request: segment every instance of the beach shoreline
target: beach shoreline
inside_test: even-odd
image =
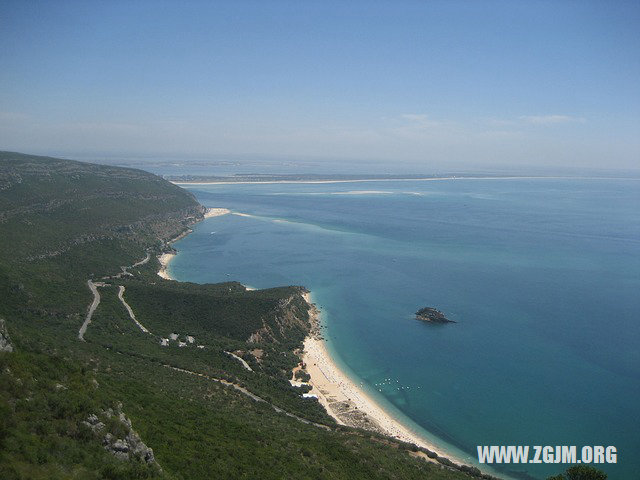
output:
[[[177,255],[174,253],[164,253],[157,257],[160,264],[160,268],[157,273],[160,277],[166,280],[176,280],[171,277],[168,271],[168,267],[172,259]]]
[[[339,424],[373,431],[436,453],[438,457],[443,457],[460,466],[469,465],[469,461],[456,456],[413,431],[383,408],[335,363],[320,332],[320,313],[313,301],[310,292],[302,295],[309,305],[309,312],[313,327],[311,333],[305,338],[302,359],[304,369],[310,376],[309,384],[312,388],[309,393],[315,395],[330,416]],[[436,462],[436,460],[424,454],[420,456],[429,461]]]
[[[454,468],[469,464],[468,460],[464,460],[431,442],[409,428],[383,408],[364,389],[362,385],[358,386],[334,361],[321,334],[320,312],[314,303],[310,292],[305,292],[303,296],[308,305],[312,328],[310,333],[305,339],[301,358],[304,369],[310,376],[309,384],[312,388],[309,393],[314,395],[327,412],[338,424],[372,431],[416,446],[432,453],[428,455],[423,451],[412,452],[412,454],[440,465],[436,458],[449,460]],[[177,254],[173,251],[158,256],[160,268],[157,274],[167,280],[176,280],[169,274],[168,267]],[[208,208],[203,219],[233,213],[224,208]],[[189,229],[167,243],[172,244],[193,231]],[[253,286],[244,286],[249,290],[254,290]]]
[[[226,208],[207,208],[207,209],[204,214],[204,219],[225,215],[231,213],[231,210],[230,210]]]
[[[176,255],[175,251],[163,253],[157,257],[160,264],[160,268],[157,273],[157,275],[166,280],[175,280],[170,274],[168,268],[171,262]],[[202,220],[223,215],[230,214],[231,210],[224,208],[209,208],[207,207],[203,215]],[[166,243],[170,245],[185,237],[187,235],[193,231],[188,229]]]

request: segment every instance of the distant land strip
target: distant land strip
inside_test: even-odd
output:
[[[336,183],[390,181],[419,181],[465,179],[506,179],[529,178],[565,178],[562,177],[497,175],[467,174],[413,175],[329,175],[307,174],[285,174],[281,175],[265,174],[236,174],[227,176],[191,175],[165,175],[164,178],[175,184],[221,184],[244,183]]]
[[[200,184],[233,184],[286,183],[316,183],[320,184],[329,183],[383,182],[388,181],[428,181],[459,180],[483,180],[548,179],[578,179],[585,180],[605,178],[611,180],[640,180],[640,177],[609,177],[565,175],[513,175],[456,173],[458,174],[421,175],[341,175],[299,174],[283,174],[279,175],[267,174],[237,174],[225,176],[195,175],[164,175],[163,178],[177,185]]]

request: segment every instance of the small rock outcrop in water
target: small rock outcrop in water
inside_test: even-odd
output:
[[[456,322],[445,317],[445,315],[440,311],[434,308],[430,307],[424,307],[416,312],[416,319],[427,322],[432,323],[456,323]]]

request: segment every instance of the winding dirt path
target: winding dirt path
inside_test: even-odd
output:
[[[150,253],[147,252],[146,257],[142,260],[140,261],[135,263],[129,267],[126,268],[130,269],[146,264],[150,259]]]
[[[329,426],[313,422],[286,411],[262,398],[252,393],[244,387],[226,380],[213,377],[200,373],[165,364],[163,364],[164,367],[187,374],[201,377],[214,382],[233,388],[242,394],[257,402],[268,404],[277,412],[295,419],[300,422],[320,428],[328,431],[332,430]],[[84,336],[93,314],[100,303],[100,295],[97,288],[105,286],[105,283],[99,282],[95,283],[91,280],[87,280],[87,284],[94,296],[93,300],[90,306],[84,322],[79,330],[78,337],[80,341],[85,341]],[[130,317],[143,332],[148,334],[153,335],[149,330],[137,320],[133,311],[129,304],[124,299],[125,286],[119,285],[118,297],[127,310]],[[124,274],[128,274],[127,269],[136,267],[147,263],[151,257],[147,252],[147,256],[142,260],[129,267],[121,267]],[[252,371],[251,367],[240,357],[230,352],[225,352],[242,363],[247,370]],[[117,278],[122,274],[114,276]]]
[[[135,323],[143,332],[151,335],[151,332],[143,325],[137,320],[133,311],[129,304],[124,300],[123,295],[125,291],[125,287],[121,285],[119,287],[118,297],[128,312],[130,317]]]
[[[106,284],[102,282],[93,282],[91,279],[87,280],[87,284],[94,296],[93,300],[90,306],[84,321],[78,332],[78,339],[81,341],[85,341],[84,336],[93,315],[100,302],[101,298],[97,288],[106,286]],[[104,277],[104,279],[119,278],[124,274],[129,274],[126,270],[132,268],[146,264],[150,258],[150,253],[148,252],[143,260],[139,261],[128,267],[121,267],[122,271],[123,272],[112,277]],[[125,306],[128,311],[130,316],[139,327],[146,333],[150,333],[144,326],[137,321],[130,307],[124,300],[122,296],[124,292],[124,287],[120,286],[119,298]]]
[[[252,368],[249,365],[244,359],[238,356],[231,352],[225,351],[223,352],[241,363],[246,370],[253,372]]]
[[[295,419],[303,423],[317,427],[329,431],[333,430],[329,426],[313,422],[286,411],[262,398],[252,393],[243,387],[234,383],[230,382],[226,380],[213,377],[200,373],[191,371],[177,367],[174,367],[163,363],[164,367],[180,372],[204,378],[233,388],[257,402],[269,404],[276,412],[278,412]]]
[[[94,296],[93,300],[90,306],[84,321],[78,332],[78,339],[85,342],[84,335],[93,315],[100,302],[100,295],[98,291],[97,287],[104,286],[104,283],[99,282],[95,283],[88,279],[87,284]]]

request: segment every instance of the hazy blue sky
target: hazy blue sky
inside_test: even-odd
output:
[[[42,2],[0,0],[0,149],[73,155],[118,155],[217,156],[229,154],[296,158],[300,156],[392,161],[420,167],[455,165],[565,165],[640,168],[640,2],[540,1],[297,1],[160,2],[156,1]]]

